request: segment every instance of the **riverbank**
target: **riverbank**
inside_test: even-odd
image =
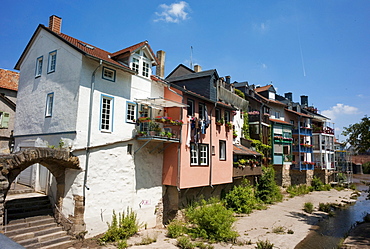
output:
[[[329,191],[313,192],[306,195],[290,198],[286,196],[282,202],[271,205],[265,210],[255,210],[250,215],[240,216],[235,224],[235,228],[240,235],[238,241],[244,243],[239,245],[225,244],[214,244],[214,249],[234,248],[232,249],[251,248],[255,248],[257,241],[262,240],[262,241],[269,240],[277,248],[287,248],[292,249],[302,240],[307,236],[315,224],[322,219],[326,218],[327,214],[317,210],[320,203],[335,203],[340,204],[350,200],[353,190],[347,190],[338,191],[333,189]],[[128,243],[132,245],[131,249],[149,248],[158,249],[176,249],[176,239],[170,239],[166,237],[166,229],[148,229],[142,231],[137,235],[129,239]],[[96,244],[96,247],[86,241],[83,243],[76,243],[73,248],[117,248],[112,245],[101,247]],[[310,214],[304,212],[303,207],[306,202],[311,202],[314,206],[314,212]],[[146,238],[156,238],[156,242],[148,245],[138,245],[143,243]]]

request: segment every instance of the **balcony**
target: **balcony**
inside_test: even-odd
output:
[[[291,144],[293,140],[294,139],[289,137],[277,136],[276,135],[273,137],[274,143],[282,143]]]
[[[259,166],[255,167],[247,166],[243,168],[241,167],[233,167],[233,177],[240,177],[247,176],[258,175],[262,175],[262,167]]]
[[[306,153],[313,153],[313,146],[311,145],[304,145],[302,144],[301,146],[297,145],[294,145],[293,148],[293,152]]]
[[[329,127],[313,127],[313,133],[321,133],[325,134],[334,135],[334,129]]]
[[[270,124],[269,115],[267,114],[263,114],[261,118],[261,116],[259,112],[257,111],[253,111],[255,112],[249,112],[249,122],[260,122],[260,121],[266,124]]]
[[[293,134],[296,135],[308,136],[312,136],[312,130],[311,128],[303,127],[299,127],[301,128],[293,129]]]

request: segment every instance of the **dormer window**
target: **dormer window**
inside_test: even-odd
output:
[[[148,78],[151,74],[152,63],[147,54],[142,50],[138,50],[132,54],[131,65],[132,70],[136,71],[138,75]]]

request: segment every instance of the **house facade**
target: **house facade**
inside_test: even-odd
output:
[[[140,221],[151,227],[161,223],[156,212],[162,206],[162,181],[163,151],[159,153],[152,153],[158,144],[145,141],[136,137],[143,129],[148,131],[149,127],[138,122],[141,116],[153,117],[164,114],[165,108],[183,109],[184,104],[164,100],[165,90],[169,85],[153,78],[152,68],[159,65],[158,58],[164,56],[163,52],[157,57],[146,41],[113,53],[108,52],[92,45],[69,36],[61,32],[61,17],[51,16],[49,22],[49,27],[39,25],[15,67],[21,72],[19,84],[19,105],[14,133],[16,150],[22,150],[31,147],[52,147],[68,150],[79,159],[81,170],[66,169],[64,178],[50,175],[46,191],[52,201],[57,204],[64,217],[74,220],[80,217],[78,231],[86,230],[89,237],[102,233],[107,229],[107,224],[111,219],[113,210],[122,212],[129,208],[136,212]],[[57,188],[64,188],[65,195],[58,198],[56,196]],[[83,208],[77,210],[75,205],[79,200],[83,200]],[[174,144],[179,140],[173,139]]]
[[[13,131],[14,127],[16,106],[17,94],[18,87],[19,73],[11,70],[0,69],[0,154],[11,153],[14,149],[14,144]]]

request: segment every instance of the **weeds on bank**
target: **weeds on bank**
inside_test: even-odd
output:
[[[274,244],[269,242],[269,240],[261,241],[260,239],[256,244],[256,249],[272,249],[274,246]]]
[[[335,206],[335,204],[327,203],[319,203],[319,207],[318,210],[320,211],[324,211],[322,212],[328,213],[329,216],[334,216],[334,214],[335,214],[333,209]]]
[[[311,214],[313,211],[314,206],[313,205],[311,202],[308,202],[304,203],[303,211],[304,210],[306,212]]]

